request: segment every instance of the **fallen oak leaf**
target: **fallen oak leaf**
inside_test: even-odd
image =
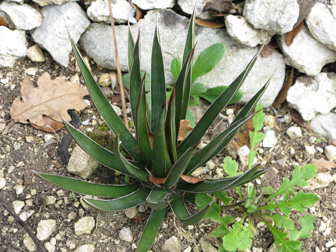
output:
[[[310,163],[318,168],[318,172],[331,171],[332,168],[336,168],[336,162],[332,161],[330,161],[326,160],[322,158],[320,159],[312,159]]]
[[[262,48],[261,53],[261,54],[263,57],[264,58],[265,58],[271,55],[275,50],[276,48],[277,50],[278,46],[275,42],[270,41],[272,42],[270,42]]]
[[[47,116],[43,116],[44,124],[45,122],[44,126],[39,126],[35,124],[31,123],[31,124],[34,128],[48,132],[55,132],[61,130],[64,126],[64,124],[57,121]]]
[[[194,128],[189,125],[189,120],[181,120],[180,123],[178,138],[177,140],[180,141],[184,140],[186,137],[189,131],[190,131]]]
[[[185,175],[181,175],[181,179],[189,183],[194,184],[198,183],[203,181],[203,180],[202,178],[198,178],[190,176]]]
[[[200,19],[196,19],[195,23],[200,26],[210,28],[221,28],[225,26],[225,24],[224,23],[220,23],[216,22],[208,21]]]
[[[31,80],[28,76],[22,81],[21,92],[22,102],[19,97],[15,99],[10,110],[10,115],[15,122],[28,123],[32,123],[38,126],[45,126],[45,122],[42,116],[47,116],[59,122],[62,122],[62,116],[66,121],[70,121],[71,119],[67,111],[70,109],[81,110],[88,106],[82,98],[89,94],[87,88],[84,86],[81,87],[78,83],[67,82],[64,77],[57,77],[56,79],[52,80],[46,71],[38,80],[36,89],[32,84]]]
[[[9,25],[4,18],[0,16],[0,26],[3,26],[8,27]]]
[[[289,88],[291,87],[293,83],[294,69],[293,67],[291,71],[291,72],[284,87],[281,90],[274,103],[273,107],[275,108],[280,107],[278,106],[284,102],[285,102]]]
[[[286,34],[285,39],[286,45],[289,46],[291,45],[294,39],[301,30],[304,24],[304,21],[303,21],[291,31]]]

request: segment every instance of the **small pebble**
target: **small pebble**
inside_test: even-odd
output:
[[[119,238],[123,240],[128,242],[132,242],[133,241],[133,237],[131,229],[128,227],[123,227],[119,232]]]
[[[312,146],[310,146],[306,145],[305,148],[305,152],[306,150],[307,154],[312,155],[314,155],[316,152],[315,148]]]
[[[52,233],[56,230],[56,221],[52,219],[48,219],[46,220],[41,220],[38,224],[37,230],[37,234],[36,236],[38,240],[43,241],[49,238]]]
[[[29,68],[25,70],[25,72],[26,74],[31,76],[35,76],[39,69],[37,68]]]
[[[24,188],[24,186],[20,185],[16,185],[14,188],[16,192],[17,195],[21,194],[23,192]]]
[[[15,213],[18,214],[19,214],[22,208],[24,207],[25,203],[26,202],[20,201],[14,201],[12,202],[12,206],[13,208]]]
[[[130,208],[126,210],[125,211],[125,215],[130,219],[132,219],[136,216],[138,212],[138,208],[137,207],[133,207],[131,208]]]
[[[325,147],[324,151],[326,155],[328,160],[331,161],[335,161],[336,159],[336,147],[332,145],[329,145]]]
[[[104,73],[106,74],[102,74],[99,79],[98,84],[103,87],[107,87],[111,85],[111,78],[109,73]]]
[[[55,250],[55,246],[53,246],[50,242],[46,242],[44,245],[47,251],[50,252],[54,252]]]
[[[265,115],[264,125],[266,126],[270,126],[268,127],[273,128],[275,125],[275,117],[271,115]]]
[[[56,197],[52,196],[46,196],[44,199],[45,204],[47,205],[51,205],[55,204],[56,200]]]
[[[0,178],[0,190],[4,188],[6,184],[6,182],[5,178]]]
[[[80,236],[81,235],[86,234],[90,234],[92,230],[95,226],[95,219],[92,217],[87,216],[80,219],[75,223],[74,227],[76,235]]]
[[[45,142],[47,142],[53,138],[54,137],[50,134],[46,134],[44,137]]]
[[[286,132],[288,136],[292,139],[296,139],[302,137],[302,131],[300,127],[293,126],[289,128],[288,128]]]
[[[333,246],[334,244],[334,242],[332,241],[330,241],[325,244],[327,248],[329,248]]]

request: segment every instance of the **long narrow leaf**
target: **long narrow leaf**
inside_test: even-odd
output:
[[[136,114],[137,112],[136,131],[136,135],[139,147],[144,160],[148,167],[152,168],[152,149],[149,140],[149,127],[147,117],[147,113],[146,109],[147,105],[146,101],[145,82],[145,76],[144,76],[139,94],[138,93],[138,98],[136,106],[137,109]]]
[[[141,185],[139,182],[133,184],[125,185],[97,184],[76,179],[57,175],[52,175],[38,172],[34,172],[39,176],[44,179],[54,184],[55,185],[65,189],[71,191],[82,194],[103,197],[121,197],[132,193],[139,189]]]
[[[176,145],[177,141],[176,125],[175,120],[176,119],[175,114],[176,110],[175,99],[175,89],[173,89],[169,100],[167,112],[165,130],[166,128],[167,145],[167,149],[170,156],[170,158],[173,163],[176,161],[177,157]]]
[[[130,99],[132,115],[134,124],[137,126],[137,103],[139,95],[141,88],[141,81],[140,60],[140,48],[139,50],[140,44],[140,32],[139,32],[137,40],[134,46],[133,55],[132,54],[133,59],[129,77],[130,77]]]
[[[174,199],[170,204],[172,210],[182,223],[186,224],[187,225],[195,225],[201,221],[204,218],[208,211],[212,202],[211,202],[202,209],[195,214],[194,215],[190,215],[181,196],[180,195],[176,195]]]
[[[129,69],[128,69],[130,73],[130,71],[132,66],[133,60],[134,43],[134,42],[131,32],[130,28],[130,24],[128,22],[128,63]]]
[[[167,203],[165,200],[165,199],[170,191],[168,189],[154,188],[151,192],[146,199],[146,201],[150,208],[154,210],[160,210],[166,207],[167,207]]]
[[[135,177],[143,181],[148,182],[149,180],[149,174],[143,169],[140,168],[142,167],[138,167],[131,163],[124,157],[121,155],[120,150],[119,140],[119,136],[117,136],[113,144],[115,152],[115,157],[121,167],[123,167],[123,169],[127,171],[130,176]]]
[[[152,210],[151,216],[150,216],[148,221],[143,232],[142,236],[138,245],[138,252],[146,252],[150,249],[153,244],[158,231],[163,219],[167,211],[167,208],[165,208],[161,210]]]
[[[220,179],[209,180],[205,180],[196,184],[192,184],[182,181],[178,184],[177,189],[188,192],[199,193],[206,193],[219,191],[223,190],[227,190],[238,186],[245,183],[257,172],[258,166],[255,166],[255,167],[249,170],[243,174],[238,176]]]
[[[63,122],[71,135],[82,149],[92,157],[103,165],[107,167],[128,175],[130,175],[130,174],[124,167],[120,165],[115,156],[115,154],[99,145],[87,136],[76,129],[70,124],[64,120],[63,121]]]
[[[223,142],[244,125],[247,121],[251,119],[252,115],[246,117],[231,124],[226,130],[221,133],[207,145],[195,154],[188,165],[188,166],[185,172],[186,174],[190,174],[196,169],[201,166],[208,160],[210,156],[214,156],[218,153],[214,153]]]
[[[182,153],[188,148],[193,145],[197,143],[208,129],[213,122],[221,111],[226,106],[243,83],[249,73],[254,65],[260,52],[260,50],[253,58],[249,63],[245,69],[219,97],[211,104],[196,126],[182,143],[178,147],[178,154]]]
[[[83,198],[86,204],[98,210],[105,211],[121,211],[141,204],[145,202],[147,197],[151,190],[145,187],[141,187],[141,188],[134,192],[130,194],[120,198],[108,200],[97,199],[87,198]]]
[[[122,121],[116,113],[110,104],[106,99],[104,95],[97,84],[93,78],[82,57],[73,40],[71,40],[71,44],[76,57],[77,61],[82,73],[86,83],[88,90],[93,101],[99,112],[102,116],[111,130],[116,134],[114,135],[119,134],[124,146],[131,156],[136,160],[140,162],[143,161],[138,149],[133,147],[138,145],[137,144],[136,140],[128,130]]]
[[[181,176],[184,172],[190,160],[196,149],[196,146],[194,146],[190,148],[176,161],[168,174],[167,178],[164,184],[167,187],[171,187],[175,185],[177,183]]]
[[[156,26],[155,32],[152,51],[151,68],[151,128],[152,132],[155,132],[155,127],[159,120],[162,113],[162,106],[165,112],[166,89],[163,60],[161,48],[159,41],[158,29]]]

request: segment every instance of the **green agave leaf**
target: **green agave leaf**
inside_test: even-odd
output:
[[[144,160],[148,167],[152,167],[152,151],[149,140],[149,127],[147,117],[146,103],[145,82],[145,76],[142,81],[142,86],[140,91],[138,95],[137,106],[136,104],[137,112],[136,131],[136,135],[138,142],[140,150]]]
[[[167,112],[165,130],[166,128],[167,148],[168,152],[171,160],[173,161],[171,162],[175,162],[177,158],[176,146],[177,138],[175,116],[176,109],[175,102],[175,89],[173,89],[170,97],[169,100]]]
[[[206,91],[198,95],[210,103],[214,102],[222,92],[224,92],[227,88],[227,86],[218,86],[206,90]],[[229,102],[228,104],[233,104],[238,102],[243,96],[243,93],[239,88],[238,91],[237,91]]]
[[[186,77],[183,88],[182,108],[181,115],[181,120],[185,119],[186,116],[189,103],[190,95],[190,91],[192,80],[192,69],[191,65],[187,68]],[[195,27],[196,11],[194,11],[191,17],[188,30],[187,38],[184,51],[183,60],[184,65],[188,60],[188,56],[194,49],[194,37]],[[192,62],[192,58],[191,56],[191,60]]]
[[[170,204],[171,208],[174,213],[179,219],[181,222],[187,225],[195,225],[201,221],[206,215],[212,203],[212,201],[194,215],[190,215],[181,196],[180,195],[176,195],[173,200]]]
[[[133,162],[133,164],[128,161],[122,154],[121,156],[120,149],[119,140],[119,136],[117,136],[113,144],[114,145],[115,155],[116,160],[118,161],[120,166],[124,168],[123,169],[127,171],[127,172],[130,176],[135,177],[143,181],[148,182],[149,180],[149,174],[144,169],[140,169],[143,167],[141,166],[137,167]]]
[[[175,81],[176,81],[181,70],[182,64],[180,60],[176,57],[172,60],[171,65],[171,72]]]
[[[240,120],[233,123],[224,131],[220,134],[206,146],[197,152],[197,153],[190,161],[186,170],[186,174],[190,174],[196,169],[201,166],[205,163],[211,158],[208,157],[216,155],[218,153],[214,153],[223,142],[228,138],[235,132],[253,116],[254,115],[250,115],[245,118]]]
[[[168,187],[172,187],[173,186],[178,182],[181,176],[185,170],[190,160],[196,149],[196,146],[194,146],[190,148],[176,161],[169,172],[167,176],[167,178],[164,184],[164,186]]]
[[[170,191],[168,189],[160,188],[154,188],[150,193],[146,199],[146,201],[151,208],[151,209],[156,210],[160,210],[167,207],[168,205],[165,199]]]
[[[162,54],[161,47],[159,41],[159,34],[157,26],[155,32],[152,51],[151,68],[151,121],[151,128],[152,132],[155,132],[155,128],[156,124],[159,120],[162,113],[162,108],[165,112],[166,90],[165,79],[163,59]]]
[[[141,71],[141,79],[143,79],[145,75],[146,79],[146,82],[145,87],[146,93],[149,92],[150,92],[150,83],[151,79],[150,74],[146,73],[146,77],[144,71]],[[122,78],[123,84],[125,88],[130,89],[130,80],[129,73],[127,73],[122,76]],[[149,98],[148,100],[150,100]]]
[[[252,180],[252,181],[259,176],[268,170],[262,170],[258,172],[257,171],[258,167],[260,166],[255,166],[255,167],[249,170],[243,174],[238,176],[226,178],[209,180],[205,180],[196,184],[191,184],[184,181],[179,182],[178,186],[177,184],[177,189],[183,191],[197,193],[208,193],[215,192],[223,190],[228,190],[249,182]]]
[[[201,52],[196,61],[193,67],[192,72],[192,82],[194,82],[197,78],[202,76],[209,72],[220,62],[224,55],[225,51],[225,45],[222,43],[216,43],[207,48],[203,51]]]
[[[125,185],[97,184],[76,179],[57,175],[52,175],[38,172],[34,172],[39,176],[55,185],[65,189],[78,193],[88,195],[104,197],[119,197],[127,195],[132,193],[136,191],[140,188],[141,184],[138,182],[133,184]]]
[[[204,134],[222,110],[229,102],[245,80],[255,63],[259,52],[253,57],[253,58],[247,66],[245,70],[241,73],[231,85],[216,99],[209,107],[198,123],[188,136],[184,140],[178,147],[178,154],[183,153],[186,149],[200,141],[200,140]]]
[[[140,67],[140,48],[139,50],[140,44],[140,34],[139,32],[137,40],[134,46],[133,55],[133,59],[132,66],[130,72],[130,82],[129,80],[130,86],[129,91],[130,95],[130,99],[132,115],[134,124],[137,126],[137,118],[138,112],[137,114],[138,106],[138,101],[139,95],[141,88],[142,85]]]
[[[167,211],[167,208],[165,208],[161,210],[152,210],[151,216],[150,216],[148,221],[143,232],[142,236],[138,245],[138,252],[146,252],[150,249],[153,244],[158,231],[163,219]]]
[[[84,151],[86,152],[93,158],[103,165],[107,167],[128,175],[129,175],[129,173],[124,167],[119,164],[116,158],[114,153],[104,148],[95,142],[87,136],[76,129],[73,126],[63,119],[63,122],[70,134]]]
[[[145,187],[141,187],[138,190],[130,194],[120,198],[108,200],[97,199],[87,198],[83,198],[86,204],[98,210],[105,211],[121,211],[141,204],[145,202],[147,197],[151,190]]]
[[[171,162],[169,153],[168,153],[166,140],[165,135],[165,122],[164,120],[165,112],[161,110],[161,114],[156,126],[156,130],[154,134],[153,145],[153,153],[152,158],[153,156],[152,167],[152,172],[155,177],[165,177],[168,172],[172,166],[172,162]]]
[[[93,101],[99,112],[102,116],[111,130],[112,130],[115,135],[119,134],[124,146],[131,156],[137,161],[141,162],[143,161],[138,149],[136,140],[128,130],[122,121],[116,113],[101,91],[99,87],[93,78],[82,57],[75,44],[73,40],[71,40],[71,44],[77,60],[79,66],[86,83],[88,90]]]

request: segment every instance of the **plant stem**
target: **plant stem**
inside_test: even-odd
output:
[[[109,0],[109,9],[110,13],[111,25],[113,34],[115,53],[116,61],[117,65],[118,81],[118,82],[120,89],[122,104],[123,117],[126,128],[128,129],[128,123],[126,109],[125,95],[124,91],[124,87],[122,81],[122,76],[120,66],[119,56],[118,53],[116,36],[114,20],[112,8],[112,4],[111,0]]]

